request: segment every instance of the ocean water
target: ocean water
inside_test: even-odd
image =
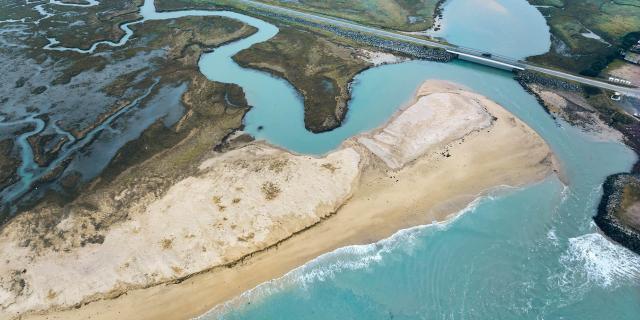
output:
[[[639,311],[637,283],[639,259],[590,230],[584,234],[577,230],[586,227],[581,224],[568,224],[564,217],[569,214],[562,208],[574,206],[572,190],[564,188],[554,181],[546,181],[540,185],[502,197],[485,199],[450,224],[409,229],[375,245],[345,248],[319,258],[279,279],[265,284],[225,307],[221,307],[203,319],[543,319],[636,319]],[[563,201],[564,205],[555,206],[549,200]]]
[[[389,239],[367,246],[347,247],[323,256],[281,278],[262,285],[239,298],[215,309],[202,319],[540,319],[636,319],[640,311],[640,257],[601,237],[591,220],[601,196],[601,183],[607,175],[629,169],[636,158],[632,151],[618,143],[600,141],[567,124],[554,121],[531,96],[522,89],[510,73],[461,62],[443,64],[420,61],[414,61],[371,69],[358,76],[349,115],[343,130],[363,130],[376,123],[362,123],[362,117],[382,122],[411,96],[421,82],[428,79],[442,79],[455,81],[498,102],[532,127],[549,143],[560,160],[566,173],[566,187],[556,176],[524,189],[506,190],[476,202],[455,220],[449,223],[404,230]],[[298,141],[282,142],[283,146],[296,150]]]
[[[629,170],[636,158],[635,154],[620,143],[597,140],[578,129],[551,118],[531,95],[524,91],[510,73],[464,62],[443,64],[423,61],[413,61],[369,69],[356,77],[346,121],[342,127],[328,133],[312,134],[304,129],[302,101],[296,91],[283,80],[258,71],[239,68],[231,59],[236,52],[272,36],[274,30],[266,26],[265,32],[229,45],[203,57],[200,63],[201,71],[212,80],[237,83],[242,86],[253,109],[246,116],[246,130],[257,137],[296,152],[319,155],[332,150],[349,137],[382,124],[412,97],[418,86],[425,80],[436,79],[455,81],[498,102],[532,127],[549,143],[561,162],[567,177],[563,184],[556,176],[524,189],[504,189],[494,195],[477,200],[453,221],[400,231],[392,237],[370,245],[346,247],[324,255],[290,272],[282,278],[270,281],[203,315],[200,319],[636,319],[640,313],[640,257],[600,236],[591,219],[601,196],[601,183],[608,174]],[[519,53],[512,51],[503,54],[513,56]]]

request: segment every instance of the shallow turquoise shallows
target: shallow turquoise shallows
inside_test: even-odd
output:
[[[548,51],[550,47],[550,40],[549,29],[543,16],[537,9],[523,0],[447,0],[442,8],[444,16],[441,22],[441,29],[437,31],[428,31],[429,35],[443,38],[453,44],[468,47],[506,56],[511,58],[520,59],[533,55],[542,54]]]
[[[622,144],[597,141],[575,128],[551,119],[532,96],[525,92],[509,73],[463,62],[445,64],[417,61],[373,68],[357,76],[346,121],[341,128],[322,134],[312,134],[304,129],[302,100],[288,83],[262,72],[240,68],[230,59],[236,52],[273,36],[278,30],[270,25],[259,23],[260,33],[226,46],[204,56],[200,63],[201,71],[212,80],[237,83],[242,86],[253,109],[246,116],[246,130],[257,137],[296,152],[320,155],[334,149],[344,140],[358,133],[381,125],[400,107],[410,101],[417,87],[428,78],[455,81],[500,103],[536,130],[551,145],[564,167],[567,178],[566,188],[555,176],[533,186],[518,190],[503,189],[497,195],[481,199],[452,222],[400,231],[393,237],[371,245],[346,247],[322,256],[279,279],[271,281],[204,315],[204,319],[636,319],[640,311],[640,258],[598,234],[591,219],[601,194],[601,182],[610,173],[628,170],[636,156]]]
[[[509,73],[464,63],[443,64],[415,61],[371,69],[358,76],[348,120],[340,130],[354,132],[381,124],[402,102],[410,99],[417,86],[426,79],[442,79],[455,81],[500,103],[541,134],[561,160],[567,175],[567,188],[556,177],[522,190],[501,191],[499,196],[482,199],[453,222],[401,231],[392,238],[367,246],[347,247],[325,255],[277,280],[262,285],[234,301],[211,312],[205,319],[513,319],[636,319],[640,311],[640,258],[623,248],[608,241],[597,232],[591,221],[601,194],[600,183],[611,173],[628,170],[636,156],[622,144],[597,141],[573,127],[553,121],[543,110],[533,96],[526,93]],[[290,140],[278,141],[282,145],[298,151],[303,147],[294,133]],[[322,138],[312,144],[318,153],[328,146]],[[280,117],[278,110],[270,110],[261,116]],[[277,128],[283,132],[296,126],[292,121],[292,127]]]

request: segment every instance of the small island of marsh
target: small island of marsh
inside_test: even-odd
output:
[[[82,228],[87,222],[81,211],[82,198],[71,204],[67,217],[47,232],[64,236],[44,236],[52,242],[50,246],[25,245],[25,232],[36,213],[26,212],[10,222],[0,233],[1,257],[8,263],[0,265],[0,279],[13,285],[1,288],[5,314],[25,314],[54,309],[65,310],[107,297],[117,299],[98,301],[61,314],[66,318],[107,318],[116,311],[138,306],[150,292],[161,297],[144,303],[147,316],[171,313],[177,317],[194,316],[263,282],[278,276],[321,254],[345,245],[365,243],[388,236],[401,228],[447,219],[481,195],[501,186],[521,186],[539,181],[557,171],[555,158],[543,139],[525,124],[493,101],[453,83],[427,80],[418,90],[414,101],[401,110],[385,125],[347,140],[337,149],[321,157],[294,154],[261,142],[247,142],[202,160],[193,174],[172,184],[164,194],[149,193],[127,206],[127,219],[101,229],[87,230]],[[120,190],[111,190],[101,196],[120,198],[135,190],[133,185],[122,185]],[[99,240],[81,244],[67,236],[82,232]],[[182,296],[168,309],[161,302]],[[57,277],[40,277],[54,269]],[[201,306],[201,310],[192,309],[194,303]],[[230,280],[234,286],[223,285]],[[185,292],[200,293],[185,296]]]

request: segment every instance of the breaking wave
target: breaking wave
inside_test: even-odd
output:
[[[309,285],[319,281],[324,281],[332,279],[339,273],[344,271],[363,270],[383,262],[385,256],[401,250],[409,255],[419,240],[423,238],[426,232],[434,231],[436,232],[445,230],[462,216],[467,213],[473,212],[482,202],[495,200],[497,193],[501,193],[505,190],[515,189],[506,186],[489,195],[477,198],[464,209],[448,220],[409,228],[398,231],[390,237],[371,244],[363,245],[354,245],[343,247],[322,255],[287,273],[282,277],[265,282],[233,299],[217,306],[208,312],[196,318],[200,320],[220,318],[226,313],[249,301],[256,301],[293,287],[305,289]]]
[[[560,263],[564,266],[566,271],[563,277],[567,283],[580,284],[581,287],[591,287],[595,285],[607,289],[614,289],[631,280],[640,280],[640,257],[629,250],[609,240],[599,233],[592,233],[569,239],[568,247],[566,251],[560,258]]]

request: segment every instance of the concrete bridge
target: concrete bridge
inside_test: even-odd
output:
[[[521,71],[525,70],[525,67],[518,63],[513,63],[509,61],[501,61],[489,54],[475,54],[462,52],[462,50],[455,50],[447,49],[447,52],[457,55],[459,59],[468,61],[501,69],[511,71],[517,70]]]

